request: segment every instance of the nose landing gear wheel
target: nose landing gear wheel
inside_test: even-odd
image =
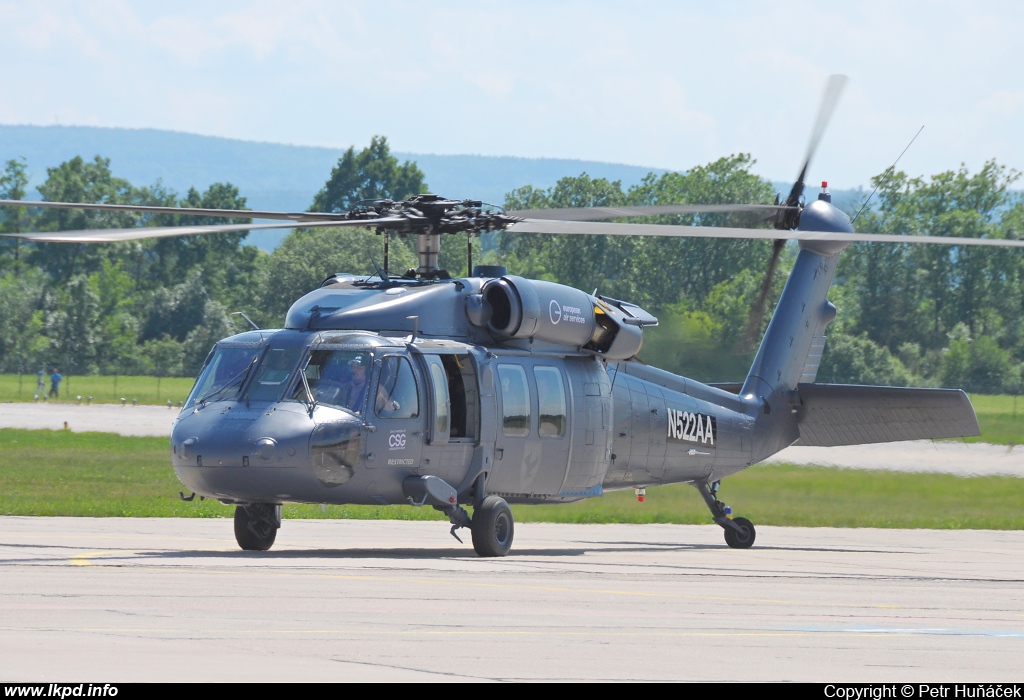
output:
[[[276,533],[280,526],[280,506],[271,504],[252,504],[245,506],[236,506],[234,517],[234,531],[237,543],[243,550],[254,551],[265,551],[270,549],[276,540]]]
[[[756,533],[753,524],[747,518],[737,517],[731,521],[740,528],[738,530],[728,526],[724,528],[725,541],[730,548],[737,548],[742,549],[749,548],[754,544]]]
[[[471,527],[473,546],[478,555],[482,557],[492,557],[505,556],[510,551],[514,534],[514,522],[511,510],[507,503],[501,498],[496,496],[487,496],[479,507],[474,510]]]

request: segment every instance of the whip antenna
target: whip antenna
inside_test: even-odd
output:
[[[867,206],[873,196],[879,187],[885,180],[885,179],[894,168],[898,162],[914,142],[924,128],[924,124],[918,131],[908,144],[899,155],[892,165],[885,171],[877,184],[856,214],[850,223],[854,223]]]

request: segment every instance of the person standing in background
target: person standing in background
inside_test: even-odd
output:
[[[49,395],[50,397],[59,398],[59,386],[62,379],[62,376],[57,368],[54,368],[50,377],[51,385]]]

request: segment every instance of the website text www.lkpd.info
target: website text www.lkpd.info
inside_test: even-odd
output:
[[[38,697],[55,698],[111,698],[117,696],[119,688],[110,684],[88,684],[84,683],[72,684],[48,683],[50,684],[30,684],[4,685],[4,696],[10,698],[19,698],[23,697],[30,698]]]

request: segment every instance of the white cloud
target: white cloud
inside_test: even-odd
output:
[[[384,133],[398,150],[568,157],[682,168],[742,150],[758,158],[760,172],[775,179],[791,178],[800,164],[826,75],[842,71],[853,78],[816,159],[813,169],[844,185],[862,184],[887,166],[922,122],[929,125],[905,162],[927,173],[996,156],[1012,166],[1024,167],[1024,141],[1019,128],[1024,79],[1016,73],[1024,11],[1015,4],[899,3],[867,2],[835,6],[807,1],[692,6],[666,2],[626,4],[607,2],[452,2],[436,5],[402,2],[178,2],[171,5],[127,1],[0,3],[0,23],[9,28],[5,70],[0,76],[0,121],[52,123],[54,117],[102,125],[168,128],[267,141],[344,146]]]

